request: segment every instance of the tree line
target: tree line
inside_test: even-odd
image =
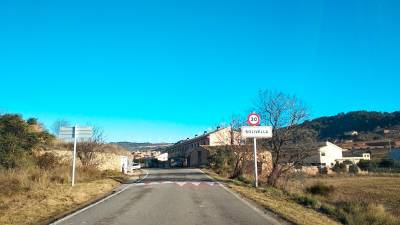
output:
[[[322,117],[309,121],[305,121],[302,126],[313,130],[318,133],[318,138],[322,140],[339,138],[343,137],[344,133],[349,131],[368,132],[374,132],[378,128],[390,128],[397,125],[400,125],[400,110],[392,113],[384,112],[380,112],[356,111],[353,112],[345,113],[341,113],[335,116],[326,117]]]

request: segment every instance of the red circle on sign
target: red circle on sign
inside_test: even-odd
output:
[[[256,126],[260,125],[261,120],[259,115],[255,113],[252,113],[248,115],[248,121],[247,119],[248,124],[252,126]]]

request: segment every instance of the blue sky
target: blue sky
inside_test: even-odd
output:
[[[0,6],[0,111],[20,113],[26,117],[36,117],[48,127],[57,119],[61,118],[81,124],[91,123],[104,128],[108,141],[160,141],[173,142],[202,132],[225,120],[232,114],[242,113],[251,108],[258,91],[262,89],[277,90],[297,95],[310,106],[312,117],[335,114],[354,110],[400,111],[399,89],[400,79],[400,1],[375,0],[301,1],[74,1],[14,1],[2,0]]]

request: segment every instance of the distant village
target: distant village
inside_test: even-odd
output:
[[[312,154],[303,161],[303,166],[301,169],[305,172],[312,174],[320,173],[322,168],[325,173],[331,173],[333,167],[336,163],[351,162],[356,164],[363,160],[380,159],[384,158],[396,160],[400,160],[400,126],[393,129],[383,129],[379,131],[386,138],[381,140],[359,141],[356,138],[361,134],[357,131],[349,131],[342,134],[345,138],[341,140],[319,142],[309,146]],[[173,167],[204,167],[209,165],[210,148],[220,146],[228,146],[243,145],[243,140],[239,137],[240,133],[233,131],[231,127],[218,128],[210,132],[205,131],[203,134],[182,140],[172,145],[151,150],[139,151],[132,152],[134,161],[139,162],[145,167],[160,167],[164,168]],[[235,133],[234,138],[231,133]],[[259,162],[263,164],[269,162]]]

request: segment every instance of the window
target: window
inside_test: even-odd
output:
[[[321,156],[325,156],[326,155],[325,152],[321,152]]]

